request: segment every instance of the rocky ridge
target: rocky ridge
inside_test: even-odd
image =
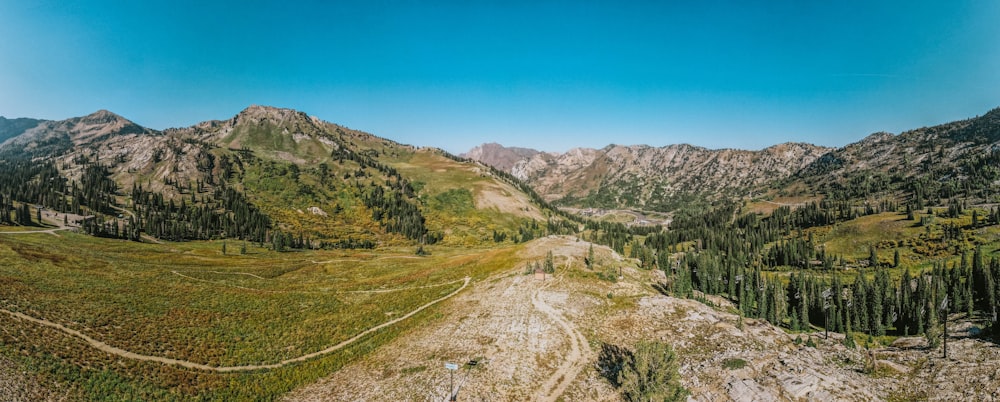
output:
[[[575,148],[561,154],[539,152],[516,161],[507,171],[530,184],[549,201],[561,201],[567,204],[603,207],[630,207],[656,210],[668,207],[665,203],[673,198],[694,195],[712,197],[722,194],[736,194],[791,175],[828,152],[830,148],[801,143],[785,143],[757,151],[727,149],[715,150],[684,144],[672,145],[663,147],[610,145],[602,149]],[[507,158],[514,153],[509,150],[483,146],[466,155],[471,158],[488,164],[497,159]],[[493,165],[501,170],[505,165]]]
[[[517,163],[523,160],[528,159],[540,153],[540,151],[528,148],[512,147],[506,147],[497,143],[487,143],[475,147],[466,153],[459,155],[462,157],[476,160],[506,172],[510,172]]]
[[[982,158],[1000,148],[1000,107],[978,117],[911,130],[898,134],[878,132],[840,148],[831,148],[802,143],[783,143],[757,151],[729,149],[713,150],[686,144],[653,147],[644,145],[610,145],[601,149],[576,148],[564,153],[526,152],[491,144],[477,147],[466,156],[510,173],[528,183],[547,200],[569,206],[611,208],[631,208],[668,211],[691,201],[718,199],[724,197],[751,198],[774,191],[786,195],[825,193],[869,182],[872,176],[881,176],[877,180],[899,182],[918,177],[939,181],[970,174],[967,166],[982,165]],[[508,161],[518,155],[525,155],[512,164]]]

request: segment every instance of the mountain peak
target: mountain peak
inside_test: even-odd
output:
[[[81,122],[93,124],[105,124],[121,122],[125,122],[132,123],[121,116],[107,110],[102,109],[80,118]]]
[[[290,120],[297,117],[307,119],[309,119],[306,114],[292,109],[261,105],[251,105],[246,108],[237,114],[236,120],[250,120],[254,121],[271,120],[277,122]]]
[[[514,147],[506,147],[498,143],[493,142],[483,144],[475,147],[461,156],[481,162],[485,164],[493,166],[502,171],[509,172],[518,161],[529,159],[540,152],[534,149]]]

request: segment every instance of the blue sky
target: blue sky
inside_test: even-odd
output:
[[[610,143],[662,145],[688,143],[709,147],[756,149],[791,140],[839,147],[877,131],[894,132],[981,115],[1000,103],[1000,1],[853,1],[683,2],[511,1],[221,2],[199,1],[15,1],[0,1],[0,116],[63,119],[106,108],[152,129],[188,126],[204,120],[229,118],[252,103],[294,108],[327,120],[405,143],[440,147],[457,154],[485,141],[561,152],[575,146],[602,147]]]

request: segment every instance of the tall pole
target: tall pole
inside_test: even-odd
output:
[[[825,326],[824,324],[825,331],[825,339],[829,339],[829,326],[828,309],[824,308],[824,312]]]
[[[942,321],[943,325],[943,350],[944,358],[947,358],[947,340],[948,336],[947,331],[948,309],[948,299],[947,295],[945,295],[940,306],[943,317]]]
[[[456,394],[454,391],[454,372],[458,369],[458,365],[455,363],[450,363],[446,362],[444,367],[451,372],[450,375],[449,396],[448,399],[450,401],[456,401]]]
[[[947,327],[948,313],[945,309],[943,316],[943,350],[944,358],[947,358],[947,342],[948,336]]]

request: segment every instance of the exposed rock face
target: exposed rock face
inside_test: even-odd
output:
[[[101,110],[86,116],[57,121],[22,119],[0,121],[3,129],[15,136],[0,144],[0,155],[27,157],[52,158],[67,177],[78,181],[83,170],[79,168],[81,160],[104,161],[119,186],[128,189],[140,177],[146,178],[141,183],[148,189],[175,196],[179,194],[174,186],[163,184],[169,182],[188,184],[199,181],[204,183],[218,168],[211,150],[217,147],[233,149],[249,148],[258,155],[305,165],[328,157],[334,152],[358,144],[392,143],[369,134],[329,123],[295,110],[255,105],[245,109],[231,119],[206,121],[189,127],[168,129],[161,131],[143,127],[109,111]]]
[[[156,131],[142,127],[120,116],[105,110],[101,110],[90,115],[59,121],[46,121],[36,120],[37,124],[30,128],[24,129],[17,135],[0,144],[0,151],[15,149],[29,155],[47,156],[61,154],[73,147],[101,145],[105,142],[140,136],[157,135]]]
[[[653,209],[662,209],[664,200],[679,196],[735,193],[779,179],[787,177],[816,160],[831,149],[803,143],[786,143],[755,151],[726,149],[715,150],[684,144],[663,147],[611,145],[600,150],[576,148],[562,154],[550,153],[537,153],[529,157],[523,157],[508,169],[501,165],[493,166],[507,171],[530,184],[548,200],[607,207],[623,206]],[[503,149],[482,146],[469,153],[470,157],[488,163],[501,157],[508,158],[515,154]]]
[[[980,117],[911,130],[898,135],[882,132],[872,134],[862,140],[837,149],[801,143],[784,143],[756,151],[727,149],[715,150],[684,144],[663,147],[610,145],[600,150],[577,148],[562,154],[539,152],[524,156],[511,164],[509,160],[521,154],[495,144],[481,145],[466,155],[472,158],[509,172],[528,183],[547,200],[580,207],[635,208],[650,210],[669,210],[693,199],[715,199],[730,196],[742,197],[771,189],[790,193],[828,193],[846,188],[924,177],[934,181],[956,176],[960,179],[970,174],[966,166],[982,164],[981,158],[1000,148],[1000,107]]]
[[[478,161],[496,168],[502,171],[511,172],[512,168],[519,162],[528,159],[541,152],[533,149],[514,147],[505,147],[497,143],[487,143],[475,147],[460,156]]]

